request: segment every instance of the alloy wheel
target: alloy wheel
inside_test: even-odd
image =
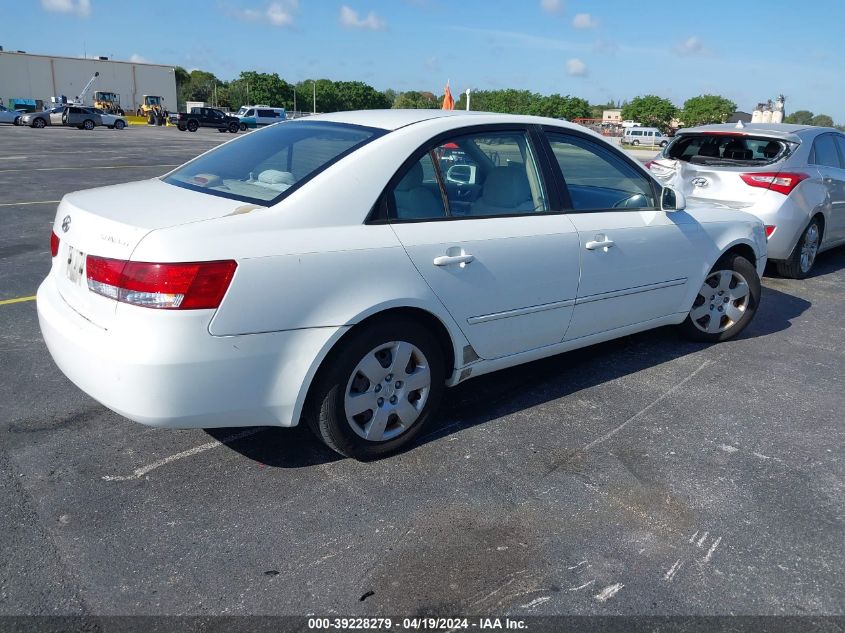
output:
[[[693,324],[701,331],[710,334],[718,334],[727,330],[740,321],[749,305],[750,297],[749,286],[745,278],[735,270],[720,270],[712,273],[708,276],[702,286],[690,312],[690,318]]]
[[[806,274],[813,266],[819,247],[819,229],[817,223],[813,222],[808,228],[803,237],[800,248],[800,262],[801,271]]]
[[[392,341],[380,345],[369,352],[359,361],[348,380],[344,396],[344,408],[347,421],[357,435],[369,441],[378,442],[390,440],[405,432],[417,421],[427,402],[431,388],[431,373],[428,361],[420,349],[410,343],[402,341]]]

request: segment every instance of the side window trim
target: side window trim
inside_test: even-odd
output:
[[[437,182],[446,217],[451,217],[452,215],[448,195],[440,166],[440,162],[437,158],[433,146],[428,152],[429,159],[431,160],[436,182]],[[395,217],[395,208],[393,214]],[[423,160],[421,156],[419,160]]]
[[[553,168],[563,187],[568,205],[563,211],[568,214],[595,213],[625,210],[616,208],[592,209],[574,209],[566,180],[558,163],[554,156],[549,134],[558,134],[565,137],[575,137],[599,147],[598,143],[588,135],[575,130],[544,125],[542,129],[549,147],[550,155],[553,160]],[[658,203],[663,188],[650,173],[642,175],[639,171],[639,166],[636,161],[623,152],[616,156],[648,181],[651,188],[653,198],[656,206],[628,210],[632,211],[653,210],[660,210]]]

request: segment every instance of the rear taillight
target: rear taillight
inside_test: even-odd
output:
[[[219,306],[229,286],[237,266],[235,261],[192,262],[188,263],[162,263],[134,262],[93,256],[89,255],[86,261],[88,287],[93,292],[129,304],[146,307],[164,309],[213,309]]]
[[[776,229],[776,225],[765,225],[765,234],[767,239],[771,237],[775,231]]]
[[[654,160],[649,160],[651,161],[647,161],[644,165],[646,169],[650,169],[651,167],[655,162]]]
[[[768,189],[781,193],[788,196],[800,182],[808,178],[810,175],[803,173],[779,172],[761,172],[755,173],[739,174],[745,183],[750,186]]]
[[[50,240],[51,256],[56,257],[58,253],[60,243],[60,239],[56,233],[52,230]]]

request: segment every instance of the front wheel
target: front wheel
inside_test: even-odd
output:
[[[240,128],[240,124],[234,122],[229,124],[228,129],[229,132],[234,134],[238,132]]]
[[[19,126],[20,124],[21,117],[19,116],[18,116],[14,119],[13,123],[15,126]]]
[[[46,122],[41,118],[35,118],[32,123],[31,126],[34,128],[43,128],[46,126]]]
[[[788,259],[777,263],[777,271],[781,276],[796,279],[803,279],[808,276],[815,262],[821,241],[822,229],[818,218],[813,218],[805,229]]]
[[[761,293],[761,285],[759,276],[753,264],[740,255],[730,254],[722,257],[716,264],[706,278],[685,321],[679,327],[685,336],[693,340],[708,342],[719,342],[735,337],[748,325],[753,318],[759,304]]]
[[[247,126],[245,123],[241,123],[239,127],[240,127],[240,131],[244,132],[247,130]]]
[[[418,433],[439,405],[445,382],[443,353],[437,340],[428,330],[414,321],[397,319],[373,323],[349,334],[326,362],[316,380],[308,423],[316,435],[331,448],[340,454],[360,460],[376,459],[393,453],[409,443]]]
[[[632,143],[632,145],[637,146],[640,144],[638,140],[633,140]]]
[[[82,127],[84,129],[90,131],[94,129],[95,125],[94,121],[89,119],[88,119],[83,122]]]

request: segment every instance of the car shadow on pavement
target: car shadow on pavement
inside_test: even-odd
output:
[[[409,450],[465,429],[581,391],[679,358],[706,348],[706,344],[690,342],[679,337],[672,327],[667,327],[641,333],[503,370],[474,379],[446,391],[438,417],[421,436],[409,445]],[[300,468],[335,461],[342,458],[318,442],[305,424],[289,429],[269,428],[257,434],[226,444],[232,450],[269,467],[286,468]],[[811,303],[781,291],[764,287],[760,311],[752,323],[736,340],[765,336],[789,329],[792,321],[810,307]],[[238,429],[207,429],[208,434],[221,441],[237,433]]]

